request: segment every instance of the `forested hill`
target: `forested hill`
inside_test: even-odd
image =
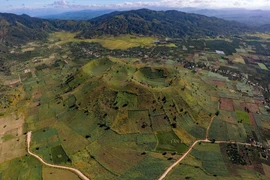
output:
[[[29,15],[18,15],[6,13],[0,13],[0,43],[6,45],[6,46],[23,44],[30,41],[37,40],[46,40],[48,37],[48,33],[61,30],[74,31],[81,31],[91,26],[89,22],[85,21],[72,21],[50,20],[45,20],[28,16]]]
[[[215,37],[219,35],[229,36],[243,33],[255,31],[249,27],[237,22],[223,20],[217,18],[194,14],[190,14],[182,12],[170,10],[171,11],[154,11],[146,9],[139,9],[141,10],[136,10],[121,12],[113,12],[88,21],[54,20],[48,20],[35,18],[25,15],[17,15],[4,13],[0,13],[0,43],[7,45],[16,45],[25,43],[34,40],[45,40],[50,32],[62,30],[77,32],[79,33],[77,37],[82,38],[89,38],[97,36],[115,36],[123,34],[152,35],[151,36],[175,37],[179,38],[188,37],[194,38],[210,36]]]
[[[33,18],[29,16],[25,15],[18,16],[18,15],[11,14],[5,13],[1,13],[0,16],[0,38],[2,43],[3,41],[5,45],[14,44],[19,44],[24,43],[31,40],[39,40],[46,39],[49,31],[54,30],[50,23],[47,22],[37,18]]]
[[[177,11],[173,10],[167,11],[154,11],[146,9],[139,9],[141,10],[136,10],[121,12],[115,12],[98,17],[88,21],[94,26],[82,32],[78,37],[90,38],[94,36],[111,35],[116,36],[122,34],[130,34],[153,35],[171,37],[175,37],[180,38],[189,36],[190,37],[201,37],[223,35],[231,35],[243,33],[252,31],[252,29],[243,24],[236,22],[232,21],[228,21],[221,19],[213,17],[208,17],[203,15],[191,14]]]

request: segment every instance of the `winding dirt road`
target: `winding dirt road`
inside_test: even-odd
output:
[[[32,133],[31,131],[27,133],[27,149],[28,153],[36,158],[42,163],[47,166],[55,168],[63,169],[68,170],[75,173],[83,180],[90,180],[89,178],[85,176],[82,172],[74,168],[62,166],[50,164],[45,162],[42,158],[35,154],[30,151],[30,146]]]

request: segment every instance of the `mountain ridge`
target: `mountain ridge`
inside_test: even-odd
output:
[[[18,15],[6,13],[0,13],[0,39],[2,44],[9,45],[18,45],[35,40],[46,40],[51,32],[64,30],[78,33],[77,38],[83,38],[81,39],[103,36],[117,36],[127,34],[162,37],[181,38],[198,38],[224,36],[229,36],[260,31],[267,31],[268,25],[261,28],[254,29],[244,24],[233,21],[229,21],[213,17],[209,17],[192,13],[181,12],[176,10],[160,11],[155,11],[147,9],[138,9],[140,10],[122,11],[115,11],[92,19],[87,21],[61,20],[50,20],[37,18],[26,15]]]
[[[17,15],[8,13],[0,13],[0,43],[4,44],[7,46],[12,46],[17,45],[24,44],[30,41],[39,40],[45,40],[49,37],[49,33],[61,30],[72,31],[79,31],[86,28],[90,26],[89,22],[66,20],[68,21],[58,20],[46,20],[34,17],[31,17],[25,14],[21,15]]]
[[[174,38],[178,38],[193,37],[197,38],[209,36],[229,35],[252,31],[252,29],[243,24],[233,21],[228,21],[221,19],[213,17],[208,17],[203,15],[191,14],[174,10],[164,11],[154,11],[147,9],[140,9],[138,10],[127,11],[121,12],[115,12],[108,14],[92,19],[88,21],[93,25],[89,30],[86,30],[79,34],[78,37],[85,38],[89,38],[97,36],[107,35],[111,35],[116,36],[122,34],[153,35],[170,37]]]

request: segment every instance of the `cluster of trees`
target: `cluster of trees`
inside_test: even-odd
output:
[[[234,164],[237,164],[246,165],[246,161],[244,159],[242,155],[241,156],[238,150],[238,148],[236,144],[228,144],[227,147],[226,151],[230,161]]]

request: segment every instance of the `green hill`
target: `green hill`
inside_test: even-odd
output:
[[[79,31],[84,29],[90,26],[89,22],[75,21],[47,20],[31,17],[27,15],[18,15],[6,13],[0,13],[0,42],[6,46],[23,44],[30,41],[37,40],[46,40],[48,37],[48,33],[60,30],[75,31]]]
[[[48,32],[54,29],[51,24],[46,21],[37,18],[33,18],[29,16],[25,15],[18,16],[13,14],[1,13],[0,16],[0,38],[3,44],[8,45],[15,45],[24,43],[33,40],[43,40],[47,38],[48,36]]]
[[[88,21],[93,25],[91,28],[87,29],[81,33],[78,37],[86,38],[90,38],[94,36],[111,35],[116,36],[122,34],[152,35],[178,38],[189,37],[200,37],[213,36],[224,35],[228,36],[251,31],[253,30],[240,23],[232,21],[228,21],[221,19],[194,14],[190,14],[173,10],[167,11],[154,11],[146,9],[141,9],[139,10],[135,10],[123,12],[114,12],[99,17]]]

